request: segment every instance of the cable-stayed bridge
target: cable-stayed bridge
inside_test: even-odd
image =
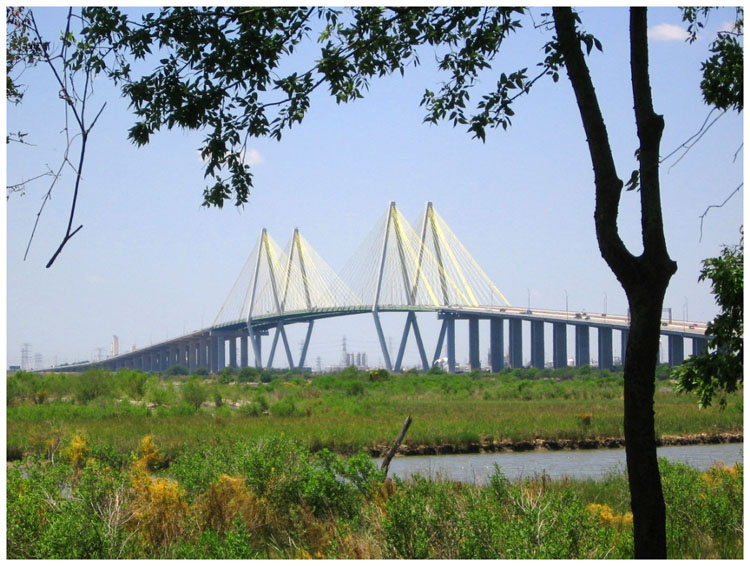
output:
[[[575,364],[581,366],[590,364],[590,328],[598,332],[598,366],[613,368],[613,331],[619,331],[622,353],[628,340],[629,317],[512,307],[429,201],[417,221],[409,224],[393,201],[343,269],[337,274],[296,229],[283,250],[264,228],[211,327],[99,362],[54,368],[68,370],[103,365],[115,370],[121,367],[158,371],[179,363],[191,370],[204,367],[215,373],[225,367],[272,367],[280,341],[289,367],[304,367],[315,320],[371,313],[386,369],[400,372],[409,336],[413,335],[423,368],[427,370],[439,358],[446,358],[449,371],[455,371],[456,320],[468,319],[469,366],[479,368],[479,319],[490,320],[490,366],[494,372],[506,367],[505,335],[510,367],[523,367],[523,322],[530,323],[531,366],[545,367],[545,326],[552,324],[553,367],[568,366],[567,331],[571,326],[575,334]],[[683,362],[685,337],[692,339],[693,354],[706,347],[705,323],[675,323],[669,318],[662,321],[662,333],[668,337],[670,365]],[[380,317],[381,312],[406,312],[405,325],[397,352],[387,348]],[[416,312],[435,312],[442,323],[435,350],[425,348],[417,321]],[[285,327],[306,322],[306,334],[299,357],[294,361]],[[264,357],[263,336],[272,340]]]

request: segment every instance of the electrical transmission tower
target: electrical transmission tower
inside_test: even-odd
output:
[[[31,359],[30,360],[31,352],[31,344],[27,343],[23,343],[21,351],[21,369],[26,370],[30,369]]]

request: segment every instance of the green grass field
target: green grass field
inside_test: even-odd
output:
[[[350,368],[336,375],[264,374],[249,375],[254,382],[228,372],[212,379],[204,376],[154,376],[132,371],[92,371],[82,375],[57,375],[15,374],[8,381],[7,437],[9,458],[48,451],[57,439],[78,432],[123,457],[136,449],[139,439],[151,434],[170,457],[210,442],[250,440],[282,433],[315,450],[326,448],[343,455],[363,450],[373,453],[391,445],[407,414],[414,420],[403,444],[404,450],[448,446],[460,451],[476,443],[622,438],[622,375],[585,369],[555,378],[555,370],[515,370],[493,375],[478,372],[460,375],[430,374],[390,375],[383,371],[365,372]],[[659,381],[655,401],[657,435],[679,436],[743,431],[741,392],[727,397],[724,410],[716,406],[700,410],[693,397],[675,394],[668,381]]]

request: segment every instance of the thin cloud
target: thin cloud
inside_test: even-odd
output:
[[[264,163],[265,159],[259,151],[255,149],[251,149],[246,152],[243,160],[247,165],[252,166],[256,166]]]
[[[721,32],[729,32],[733,33],[737,32],[736,22],[734,21],[727,21],[723,23],[722,23],[718,31]]]
[[[258,150],[254,149],[248,149],[244,154],[242,158],[243,162],[251,167],[263,164],[265,162],[265,158],[263,156]],[[202,154],[202,150],[197,150],[197,154],[200,160],[205,163],[207,160],[203,158]]]
[[[648,29],[648,38],[655,41],[685,41],[688,37],[688,32],[683,28],[677,25],[672,24],[662,23]]]

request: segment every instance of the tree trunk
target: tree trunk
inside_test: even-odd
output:
[[[586,135],[594,170],[596,193],[595,223],[598,243],[602,255],[625,290],[630,307],[631,323],[624,365],[624,426],[628,475],[634,523],[634,550],[636,558],[666,558],[666,513],[657,459],[653,408],[660,325],[663,300],[671,275],[676,271],[676,265],[668,256],[664,235],[661,211],[659,177],[659,146],[664,125],[662,117],[653,112],[648,67],[646,8],[631,8],[630,28],[631,50],[631,74],[636,123],[639,137],[640,186],[643,253],[638,258],[629,252],[619,236],[617,218],[623,184],[617,173],[604,121],[580,44],[581,38],[576,27],[576,17],[570,8],[553,8],[558,43],[576,98]]]
[[[666,558],[666,512],[657,460],[654,415],[655,369],[657,362],[662,303],[666,285],[660,285],[661,289],[656,288],[635,290],[628,294],[631,317],[630,330],[624,364],[624,431],[626,443],[626,458],[634,525],[634,554],[636,558]]]

